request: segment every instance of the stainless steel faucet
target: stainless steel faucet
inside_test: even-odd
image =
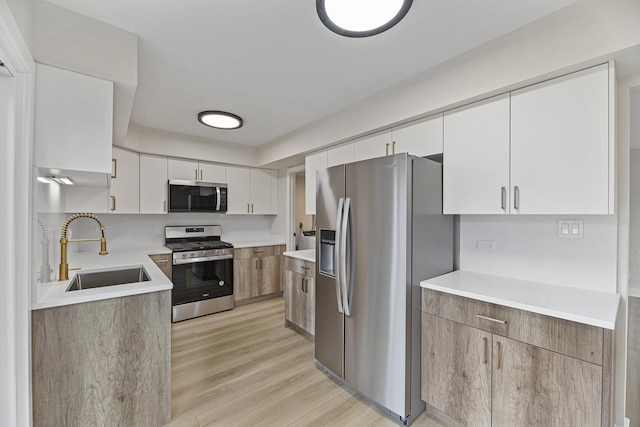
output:
[[[89,213],[79,213],[71,216],[66,220],[62,228],[60,243],[61,245],[61,256],[59,268],[59,280],[64,281],[69,279],[68,274],[69,269],[67,262],[67,242],[73,242],[100,241],[100,250],[99,255],[104,255],[108,254],[106,246],[106,239],[104,235],[104,231],[106,228],[100,219],[96,215]],[[100,238],[86,239],[67,239],[67,229],[71,222],[79,218],[89,218],[95,220],[99,224],[102,236]]]

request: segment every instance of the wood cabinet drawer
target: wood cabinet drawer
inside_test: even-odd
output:
[[[428,289],[422,289],[422,311],[440,317],[512,339],[600,365],[603,365],[603,354],[604,334],[601,328],[530,312]]]
[[[315,263],[308,261],[290,257],[285,257],[285,269],[309,277],[315,277]]]
[[[238,248],[234,249],[234,259],[241,259],[256,258],[281,255],[284,250],[284,245],[274,245],[272,246],[265,246],[242,248]]]
[[[149,256],[154,262],[163,272],[171,281],[172,279],[172,254],[153,254]]]

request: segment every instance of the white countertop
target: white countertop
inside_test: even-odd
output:
[[[563,319],[614,330],[619,300],[619,294],[594,291],[545,283],[529,281],[466,271],[456,271],[421,282],[421,287],[528,311]]]
[[[114,251],[102,257],[95,252],[69,252],[68,257],[70,268],[81,267],[81,270],[69,270],[69,280],[44,283],[37,284],[36,299],[32,306],[33,310],[81,303],[173,289],[172,283],[149,257],[150,254],[167,254],[172,252],[164,246],[156,248],[125,251]],[[70,282],[78,271],[85,272],[91,270],[109,269],[135,266],[143,266],[151,280],[146,282],[142,282],[65,292]],[[58,264],[52,266],[57,273]]]
[[[284,235],[254,234],[246,235],[236,235],[222,236],[222,240],[233,244],[234,248],[241,248],[265,246],[282,245],[286,244]]]
[[[311,262],[315,262],[315,249],[306,249],[304,250],[288,251],[283,253],[283,255]]]

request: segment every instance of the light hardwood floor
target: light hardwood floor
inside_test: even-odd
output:
[[[172,421],[169,427],[240,426],[397,426],[375,407],[333,381],[315,367],[313,344],[293,331],[284,327],[284,297],[239,307],[230,311],[176,323],[172,330]],[[423,413],[412,425],[418,427],[437,427],[441,425]]]

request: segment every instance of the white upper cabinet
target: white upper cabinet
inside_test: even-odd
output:
[[[327,167],[328,163],[327,150],[324,150],[305,156],[305,213],[308,215],[315,215],[316,211],[316,171]]]
[[[350,163],[354,162],[355,156],[355,150],[354,143],[347,143],[344,144],[328,148],[327,153],[327,167]]]
[[[109,208],[110,212],[131,214],[140,212],[140,154],[116,147],[113,147],[113,156],[111,180]]]
[[[613,176],[609,159],[609,66],[605,64],[512,92],[511,107],[511,183],[517,196],[512,205],[512,212],[532,214],[604,214],[613,213],[613,207],[609,199],[609,183]]]
[[[359,161],[383,156],[392,154],[392,146],[391,130],[388,130],[365,137],[354,142],[354,161]]]
[[[277,213],[277,206],[274,206],[274,200],[277,204],[277,197],[272,197],[272,191],[277,188],[273,182],[278,177],[271,170],[231,166],[226,166],[226,176],[228,188],[228,194],[227,199],[228,207],[227,214],[272,214]]]
[[[507,213],[509,205],[509,94],[505,94],[469,105],[444,113],[443,196],[443,213],[448,214],[484,214]]]
[[[113,110],[113,83],[105,80],[41,64],[36,64],[34,128],[34,166],[66,170],[96,172],[107,174],[111,173]]]
[[[391,134],[392,144],[391,142],[390,154],[396,154],[405,152],[416,156],[423,157],[443,153],[443,114],[441,113],[425,119],[403,125],[392,129]]]
[[[614,123],[611,94],[615,92],[615,84],[608,63],[537,84],[445,113],[444,124],[444,214],[484,214],[491,213],[568,215],[573,214],[614,214],[614,140],[609,136]]]
[[[225,165],[203,162],[195,160],[189,160],[170,158],[168,160],[168,179],[195,181],[218,183],[226,183],[226,170]]]
[[[167,170],[168,166],[166,157],[148,155],[140,154],[140,214],[158,214],[167,213],[168,181]]]

